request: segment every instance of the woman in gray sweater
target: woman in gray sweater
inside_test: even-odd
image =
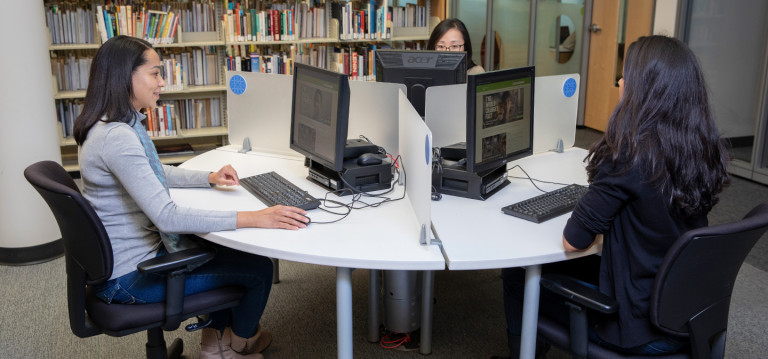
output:
[[[165,301],[165,278],[138,273],[136,265],[143,260],[196,245],[200,239],[183,233],[201,233],[247,227],[297,229],[306,227],[305,211],[296,207],[276,206],[259,211],[215,211],[178,207],[169,196],[168,187],[208,187],[212,185],[238,185],[237,172],[228,164],[216,172],[193,171],[161,164],[153,144],[141,122],[147,117],[140,113],[141,108],[156,108],[161,88],[165,86],[160,58],[149,43],[141,39],[117,35],[104,43],[94,56],[83,109],[74,126],[75,139],[79,147],[79,160],[84,194],[103,222],[111,241],[114,257],[113,275],[108,282],[95,288],[99,297],[108,303],[148,303]],[[259,321],[264,310],[271,287],[272,265],[268,258],[218,246],[216,257],[186,275],[186,295],[228,285],[240,285],[247,291],[238,307],[212,314],[213,324],[202,332],[201,358],[264,358],[260,353],[271,343],[271,334],[259,329]]]

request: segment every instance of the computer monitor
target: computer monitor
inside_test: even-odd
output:
[[[376,82],[403,83],[407,89],[407,97],[420,116],[425,117],[425,103],[426,89],[431,86],[447,85],[465,83],[467,78],[467,65],[466,52],[429,51],[425,50],[376,50],[375,55]]]
[[[347,75],[307,65],[296,63],[294,67],[290,139],[290,148],[305,156],[311,161],[319,164],[333,171],[341,171],[344,163],[344,152],[347,139],[350,93],[349,83]]]
[[[522,67],[473,75],[468,76],[467,90],[466,171],[472,173],[478,173],[498,168],[513,160],[532,154],[533,144],[534,79],[535,67]]]

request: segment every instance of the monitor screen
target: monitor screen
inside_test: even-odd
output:
[[[466,143],[467,159],[466,167],[468,172],[477,173],[498,168],[512,160],[532,154],[533,140],[534,78],[534,67],[523,67],[468,76],[467,89],[467,139]]]
[[[397,83],[404,84],[407,89],[407,97],[420,116],[424,117],[426,89],[431,86],[448,85],[466,83],[467,75],[467,61],[465,52],[456,52],[417,50],[376,50],[375,55],[375,61],[376,81],[381,82]]]
[[[296,63],[294,68],[290,139],[290,148],[305,156],[311,160],[335,171],[342,171],[344,151],[347,137],[350,89],[347,75],[307,65]]]

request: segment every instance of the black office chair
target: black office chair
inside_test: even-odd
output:
[[[163,336],[163,330],[171,331],[177,329],[182,321],[195,316],[199,316],[238,305],[245,291],[240,287],[225,287],[184,297],[185,277],[187,265],[203,261],[214,256],[213,251],[198,248],[177,252],[145,261],[138,265],[138,270],[147,273],[158,273],[167,275],[166,302],[150,304],[107,304],[94,295],[92,286],[105,282],[110,278],[113,268],[113,254],[110,241],[101,221],[94,210],[81,194],[73,180],[60,164],[50,161],[41,161],[27,167],[24,172],[26,178],[40,194],[49,206],[59,226],[65,250],[68,307],[71,331],[79,337],[84,338],[103,333],[112,336],[123,336],[146,330],[148,335],[146,350],[147,358],[179,358],[183,350],[183,342],[177,338],[167,350]],[[188,331],[196,330],[209,325],[210,321],[200,320],[196,323],[185,326]]]
[[[730,299],[736,277],[747,255],[753,246],[768,229],[768,202],[755,207],[741,221],[696,229],[685,233],[675,242],[666,255],[657,273],[650,299],[650,319],[653,325],[663,332],[674,336],[690,338],[690,349],[683,352],[655,358],[690,358],[699,359],[724,357]],[[544,275],[541,281],[543,287],[565,297],[571,312],[570,329],[542,314],[539,318],[538,334],[544,341],[570,352],[575,358],[639,358],[643,356],[623,355],[588,341],[586,308],[608,314],[616,313],[618,306],[616,301],[567,277],[560,275]]]

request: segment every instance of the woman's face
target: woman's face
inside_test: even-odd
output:
[[[161,90],[166,84],[162,76],[162,64],[157,53],[153,49],[149,49],[144,52],[144,56],[146,60],[145,64],[137,68],[132,75],[133,97],[132,102],[133,106],[137,111],[143,108],[156,108]]]
[[[454,28],[451,28],[438,40],[435,46],[435,49],[441,51],[463,51],[465,42],[462,33],[458,30]]]

